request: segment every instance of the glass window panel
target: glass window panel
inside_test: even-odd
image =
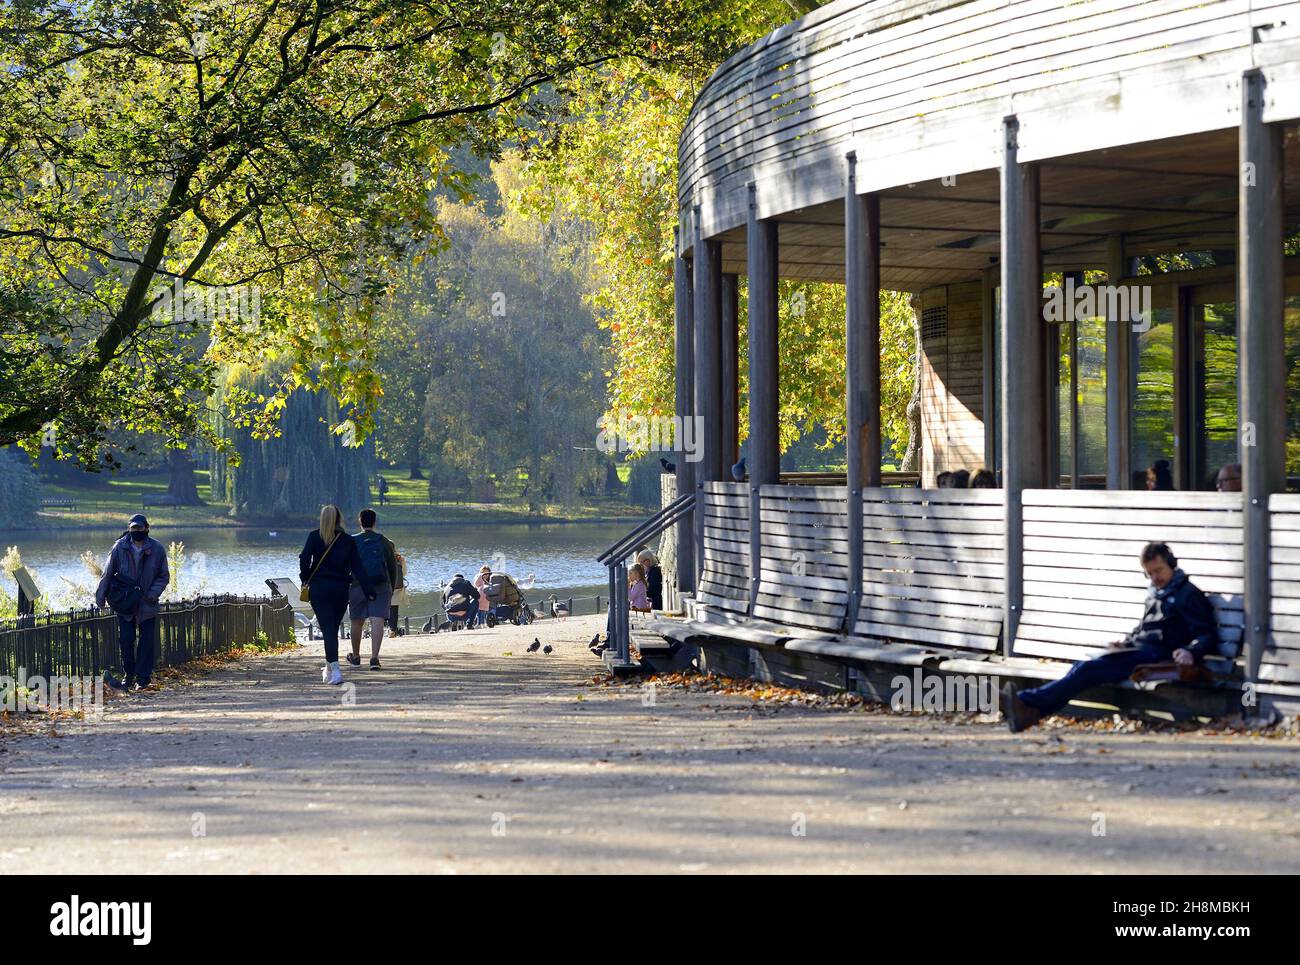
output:
[[[1106,403],[1106,321],[1101,315],[1079,320],[1077,342],[1078,392],[1076,415],[1079,427],[1080,473],[1087,476],[1101,477],[1100,483],[1095,479],[1083,484],[1104,486],[1107,469]]]
[[[1159,460],[1174,461],[1174,349],[1175,337],[1174,312],[1171,307],[1153,308],[1151,328],[1136,335],[1136,349],[1133,355],[1132,463],[1134,475],[1133,488],[1145,488],[1145,470]]]
[[[1238,462],[1238,367],[1236,306],[1234,302],[1217,302],[1193,306],[1193,323],[1199,326],[1201,347],[1196,383],[1199,403],[1197,415],[1198,437],[1193,485],[1196,489],[1214,489],[1214,475],[1222,465]]]

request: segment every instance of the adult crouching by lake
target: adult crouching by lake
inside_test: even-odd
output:
[[[339,627],[348,610],[351,582],[355,579],[367,601],[376,601],[377,594],[371,579],[365,571],[355,538],[343,531],[343,515],[337,506],[327,505],[321,509],[319,527],[308,534],[304,548],[300,556],[300,579],[321,630],[324,642],[326,665],[322,671],[322,682],[338,685],[343,682],[339,661]]]

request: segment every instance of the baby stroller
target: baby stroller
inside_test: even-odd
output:
[[[450,586],[443,589],[442,602],[448,628],[452,630],[459,630],[465,628],[471,618],[477,614],[478,606],[477,597],[468,597],[462,594],[452,593]]]
[[[490,604],[487,620],[489,626],[494,626],[498,623],[508,622],[518,625],[528,625],[533,621],[534,615],[533,610],[524,597],[516,581],[506,573],[493,573],[485,589]]]

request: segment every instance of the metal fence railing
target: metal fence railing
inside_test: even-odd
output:
[[[26,616],[0,621],[0,675],[16,678],[21,667],[30,676],[97,676],[120,665],[117,616],[106,610],[78,610]],[[155,666],[161,668],[179,665],[198,657],[257,642],[261,633],[271,643],[294,641],[292,612],[288,600],[218,594],[161,605],[158,620],[158,651]]]

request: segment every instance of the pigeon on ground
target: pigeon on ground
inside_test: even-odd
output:
[[[676,467],[674,463],[669,462],[666,458],[660,457],[659,461],[661,465],[663,473],[668,474],[672,474],[676,472]]]
[[[434,621],[432,616],[423,625],[421,629],[421,633],[429,633],[433,631]]]
[[[533,653],[537,651],[541,646],[540,640],[536,637],[532,644],[527,647],[526,652]]]
[[[553,649],[552,645],[548,643],[548,644],[543,647],[543,653],[548,655],[552,653]]]
[[[600,634],[598,633],[593,636],[593,637],[589,643],[589,649],[595,647],[599,644],[600,640]]]

